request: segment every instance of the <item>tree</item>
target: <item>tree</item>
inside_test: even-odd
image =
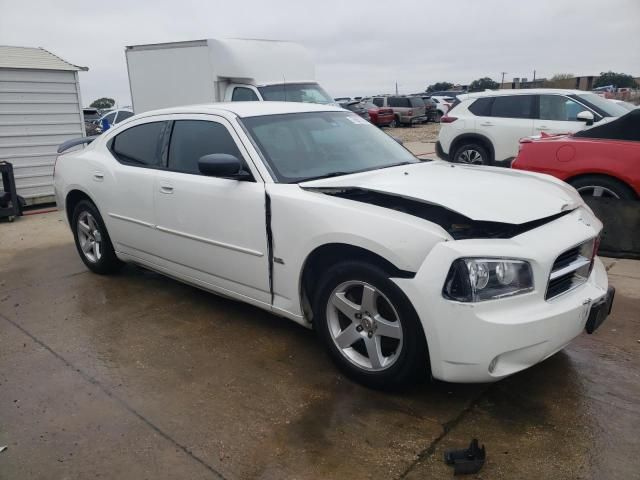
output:
[[[450,90],[455,85],[449,82],[437,82],[433,84],[428,86],[426,91],[430,93],[430,92],[439,91],[445,91]]]
[[[593,85],[594,88],[611,85],[613,85],[617,88],[637,88],[638,85],[634,78],[630,75],[622,73],[617,73],[610,71],[606,72],[601,72],[600,76],[596,79]]]
[[[111,98],[103,97],[93,101],[90,105],[90,107],[100,109],[112,108],[115,104],[115,100]]]
[[[487,89],[497,89],[500,87],[499,83],[495,81],[488,77],[485,77],[475,80],[469,85],[468,90],[471,92],[483,91]]]

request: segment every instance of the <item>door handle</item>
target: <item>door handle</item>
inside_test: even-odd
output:
[[[160,187],[160,193],[168,194],[172,194],[174,189],[172,188],[174,187],[168,184],[161,184]]]
[[[480,124],[482,126],[494,126],[494,124],[490,122],[485,122]]]
[[[95,172],[94,171],[93,176],[94,181],[98,181],[100,182],[104,180],[104,174],[101,172]]]
[[[549,128],[549,127],[545,125],[541,125],[541,126],[536,127],[536,130],[548,130]]]

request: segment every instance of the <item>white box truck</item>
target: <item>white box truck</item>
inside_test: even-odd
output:
[[[127,46],[125,51],[133,109],[137,113],[160,108],[183,105],[227,101],[284,101],[326,103],[333,103],[333,99],[315,82],[315,69],[307,50],[299,44],[283,41],[244,39],[206,39],[202,40],[155,44]]]

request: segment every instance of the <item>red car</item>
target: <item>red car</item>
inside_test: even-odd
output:
[[[615,120],[568,135],[542,135],[539,139],[524,138],[520,140],[520,150],[517,157],[512,164],[512,168],[548,174],[567,182],[577,189],[584,196],[605,197],[630,200],[640,199],[640,109],[636,109]]]
[[[393,109],[389,108],[381,108],[370,102],[363,102],[362,106],[367,109],[370,117],[370,122],[379,127],[384,126],[389,126],[394,120],[394,114]]]

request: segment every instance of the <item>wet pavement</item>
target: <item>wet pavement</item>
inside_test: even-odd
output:
[[[69,230],[56,212],[0,224],[0,444],[10,447],[0,455],[0,479],[172,478],[279,479],[363,478],[400,479],[452,478],[452,470],[441,462],[444,449],[464,447],[474,436],[487,446],[487,463],[476,479],[623,479],[640,478],[640,261],[608,261],[617,296],[611,318],[592,336],[582,335],[565,350],[533,368],[493,385],[424,384],[394,394],[370,391],[343,378],[330,363],[311,331],[252,307],[212,295],[136,267],[127,267],[116,276],[104,277],[89,273],[77,256]]]

